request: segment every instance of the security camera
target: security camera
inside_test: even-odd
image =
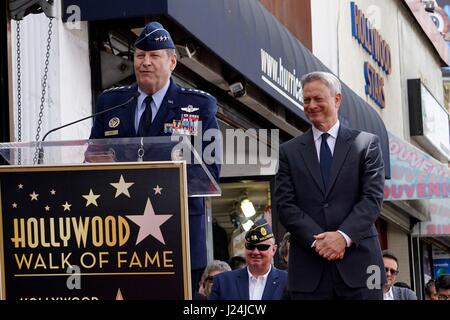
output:
[[[242,96],[246,95],[246,91],[245,86],[241,83],[243,82],[237,82],[235,83],[234,83],[229,86],[230,92],[231,95],[236,98],[242,97]]]
[[[430,13],[434,13],[435,9],[435,2],[433,1],[423,1],[424,3],[424,7],[425,11],[429,12]]]

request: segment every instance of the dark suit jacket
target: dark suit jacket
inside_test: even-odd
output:
[[[289,261],[289,290],[301,292],[313,292],[318,286],[326,260],[320,257],[311,246],[314,240],[314,235],[327,231],[342,231],[352,239],[353,243],[346,251],[343,259],[334,262],[344,282],[351,288],[366,287],[368,278],[374,271],[368,273],[367,268],[373,265],[378,266],[381,274],[381,283],[385,282],[384,266],[376,230],[374,223],[379,215],[383,199],[384,183],[384,166],[378,137],[372,134],[346,128],[341,123],[333,155],[330,181],[328,190],[324,190],[319,163],[311,129],[300,136],[280,145],[279,169],[276,176],[275,199],[277,211],[281,222],[291,234],[291,241]]]
[[[211,300],[249,300],[249,279],[247,267],[243,268],[221,273],[215,276],[211,293],[208,299]],[[272,268],[268,276],[262,298],[262,300],[281,300],[287,283],[287,272],[276,268],[272,266]]]
[[[179,87],[171,80],[169,88],[153,121],[150,129],[149,136],[170,136],[171,132],[164,132],[164,123],[170,123],[174,120],[181,120],[181,116],[184,112],[180,109],[190,105],[199,109],[191,114],[199,114],[199,120],[202,121],[202,132],[212,128],[217,130],[218,124],[215,115],[217,110],[216,99],[203,91]],[[134,124],[137,98],[127,105],[122,108],[116,109],[96,117],[91,132],[90,139],[109,138],[138,137]],[[191,269],[199,269],[206,266],[206,242],[204,208],[204,202],[203,198],[188,198],[189,214],[191,265]],[[104,91],[99,97],[96,106],[97,112],[124,102],[131,98],[138,90],[136,83],[135,85],[111,89]],[[115,129],[118,134],[111,136],[104,133],[112,130],[108,122],[115,117],[121,121]],[[218,164],[211,164],[208,168],[215,180],[218,181],[220,168]],[[203,142],[203,149],[210,142]],[[164,160],[162,159],[146,159],[149,160]]]

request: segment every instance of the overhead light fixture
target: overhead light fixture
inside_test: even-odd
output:
[[[250,200],[247,195],[245,195],[241,198],[240,202],[240,206],[243,213],[246,218],[252,217],[252,216],[256,214],[256,211],[253,204]]]
[[[253,226],[254,222],[252,220],[248,220],[244,223],[242,223],[242,226],[245,232],[249,231],[252,226]]]
[[[177,53],[180,58],[192,58],[196,53],[196,51],[194,45],[190,44],[186,44],[188,45],[175,45]]]

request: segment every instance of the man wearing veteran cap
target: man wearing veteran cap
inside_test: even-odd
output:
[[[97,112],[104,110],[112,106],[121,104],[131,99],[124,107],[107,112],[96,117],[91,132],[90,139],[152,136],[168,136],[175,134],[190,136],[202,136],[203,132],[209,129],[218,129],[218,124],[215,115],[217,110],[216,99],[209,94],[199,90],[179,87],[170,76],[176,66],[177,60],[174,43],[168,31],[159,22],[150,22],[145,27],[135,43],[134,67],[137,83],[133,85],[105,90],[99,97],[95,107]],[[206,265],[206,247],[204,198],[188,198],[190,238],[192,283],[197,284],[202,270]],[[215,163],[207,166],[217,182],[219,178],[219,165]],[[203,142],[203,149],[207,144]]]
[[[287,272],[276,268],[272,264],[273,257],[277,249],[272,231],[269,225],[265,219],[259,219],[245,235],[245,253],[247,264],[246,268],[239,269],[228,272],[224,272],[214,277],[212,290],[209,299],[212,300],[281,300],[283,297],[287,280]]]

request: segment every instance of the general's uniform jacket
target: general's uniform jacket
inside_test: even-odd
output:
[[[218,129],[218,124],[215,115],[217,110],[216,99],[211,95],[200,90],[178,87],[171,78],[169,88],[151,125],[146,136],[169,136],[173,133],[193,136],[198,135],[209,129]],[[95,118],[93,127],[91,131],[90,139],[136,137],[138,136],[135,127],[135,116],[137,99],[134,99],[125,106],[100,115]],[[191,269],[202,269],[206,264],[206,237],[205,233],[204,204],[203,198],[188,198],[189,214],[190,239],[191,257]],[[96,106],[96,113],[124,102],[133,97],[138,89],[136,84],[133,85],[105,90],[99,97]],[[216,181],[218,181],[220,169],[218,164],[208,165],[209,170]],[[201,123],[202,132],[198,131]]]

